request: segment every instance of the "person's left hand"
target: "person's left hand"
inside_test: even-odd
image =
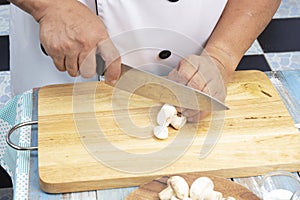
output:
[[[223,102],[224,102],[226,95],[226,84],[229,78],[229,76],[221,62],[214,58],[206,54],[199,55],[201,56],[192,55],[185,59],[181,60],[178,66],[169,73],[167,78],[177,82],[188,86],[193,88],[204,92],[211,96],[212,96]],[[207,111],[199,111],[195,110],[181,109],[182,114],[187,117],[188,122],[197,122],[207,116],[211,112]]]

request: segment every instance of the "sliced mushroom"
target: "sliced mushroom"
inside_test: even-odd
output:
[[[166,126],[169,126],[170,122],[171,124],[172,118],[173,116],[177,115],[177,111],[175,107],[171,105],[167,104],[164,104],[160,110],[157,116],[157,122],[159,125],[163,125],[167,122]]]
[[[163,140],[163,139],[167,139],[168,137],[168,128],[165,126],[158,126],[154,127],[153,131],[156,138]]]
[[[182,199],[189,197],[189,186],[188,184],[183,177],[177,176],[173,176],[169,178],[167,183],[173,190],[177,198]]]
[[[172,127],[178,130],[182,128],[186,123],[187,120],[185,116],[181,115],[183,116],[178,116],[176,115],[172,117],[172,120],[170,124],[172,125]]]

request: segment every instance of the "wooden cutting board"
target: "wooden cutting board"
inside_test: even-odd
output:
[[[260,198],[243,186],[232,181],[224,178],[213,176],[206,176],[212,180],[214,184],[214,190],[222,193],[223,197],[225,198],[229,197],[233,197],[237,200],[259,200]],[[139,188],[135,190],[126,197],[126,200],[159,200],[158,194],[167,187],[167,181],[170,176],[165,176],[156,179],[152,181],[141,185]],[[192,173],[190,174],[179,174],[179,176],[183,177],[187,182],[190,187],[194,181],[198,178],[204,176],[200,173]]]
[[[169,127],[170,137],[163,141],[155,139],[152,135],[152,128],[156,125],[155,118],[161,104],[135,95],[128,95],[101,82],[80,83],[65,85],[54,85],[41,88],[39,92],[38,113],[38,144],[39,148],[38,153],[40,185],[43,190],[50,193],[57,193],[135,186],[165,175],[198,172],[204,174],[225,177],[239,177],[259,175],[275,170],[296,171],[300,169],[300,135],[279,96],[265,74],[258,71],[240,71],[235,73],[233,79],[228,85],[226,104],[231,109],[227,111],[215,112],[199,124],[188,124],[178,132]]]

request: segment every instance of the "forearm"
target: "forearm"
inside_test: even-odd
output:
[[[205,49],[207,53],[216,59],[223,65],[228,76],[232,74],[243,56],[247,50],[258,36],[265,28],[272,18],[277,9],[280,4],[281,0],[262,0],[258,1],[244,0],[229,0],[218,23],[207,43]]]
[[[9,1],[17,6],[34,17],[35,20],[38,21],[44,16],[47,11],[46,11],[50,6],[54,5],[58,5],[64,3],[66,3],[72,1],[77,1],[75,0],[62,0],[64,1],[58,0],[9,0]]]

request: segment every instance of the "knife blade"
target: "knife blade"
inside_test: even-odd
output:
[[[217,99],[207,94],[195,89],[176,82],[154,74],[134,68],[125,64],[121,64],[121,74],[120,78],[114,86],[122,90],[142,96],[151,99],[156,100],[160,102],[169,104],[183,108],[195,110],[208,110],[213,111],[228,110],[229,108],[223,103]],[[98,75],[103,75],[105,70],[105,64],[100,55],[96,54],[97,72]]]

